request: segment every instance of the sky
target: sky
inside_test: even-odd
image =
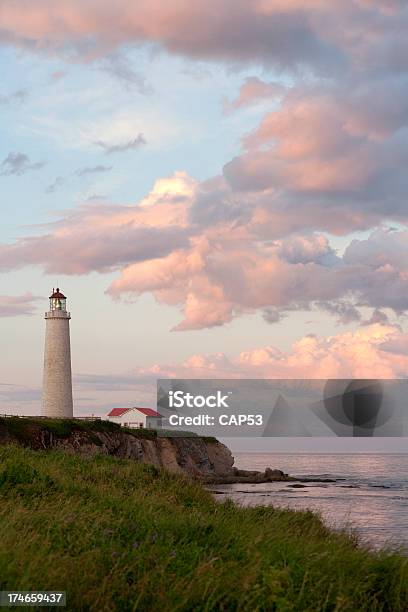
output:
[[[408,8],[402,0],[345,0],[339,4],[315,0],[118,0],[2,1],[0,7],[0,195],[2,218],[0,226],[0,413],[36,414],[40,411],[45,312],[51,290],[58,285],[67,296],[71,319],[75,413],[104,415],[113,405],[153,405],[157,377],[221,378],[405,378],[408,373],[408,207]]]

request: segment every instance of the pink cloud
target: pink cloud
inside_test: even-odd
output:
[[[238,96],[236,99],[226,103],[226,110],[232,110],[251,105],[264,100],[280,99],[285,93],[287,88],[278,82],[272,82],[268,83],[263,81],[257,77],[248,77],[240,88]]]
[[[332,248],[328,237],[316,231],[304,230],[302,226],[314,220],[309,209],[293,211],[293,218],[303,230],[294,233],[285,211],[275,211],[275,223],[271,223],[268,208],[261,206],[258,194],[241,209],[240,203],[224,208],[216,195],[223,189],[223,181],[209,181],[203,197],[202,186],[182,172],[156,182],[151,192],[138,204],[123,206],[86,205],[69,212],[65,217],[48,227],[43,235],[22,238],[13,244],[0,246],[0,268],[7,270],[35,263],[49,272],[80,274],[118,270],[118,276],[106,290],[113,298],[136,297],[144,293],[152,293],[158,302],[178,307],[184,316],[176,330],[198,329],[225,324],[244,313],[263,311],[266,320],[278,320],[287,310],[321,308],[342,320],[359,320],[359,306],[367,305],[376,308],[390,307],[398,314],[408,310],[408,271],[407,252],[408,232],[377,230],[366,239],[352,241],[341,258]],[[209,200],[218,205],[211,212],[209,221],[196,212],[203,206],[207,210]]]
[[[193,59],[223,61],[230,63],[262,64],[296,72],[305,70],[331,77],[335,74],[342,75],[349,69],[361,74],[364,69],[374,73],[406,70],[408,45],[406,31],[408,18],[404,1],[393,0],[345,0],[334,4],[318,0],[224,0],[220,2],[201,0],[140,0],[136,3],[126,0],[117,0],[114,4],[98,0],[60,0],[57,4],[51,0],[37,0],[34,4],[22,0],[3,0],[0,7],[1,41],[5,44],[22,46],[31,51],[53,53],[89,61],[117,52],[119,48],[143,43],[156,45],[171,53],[183,55]]]
[[[400,313],[407,310],[406,230],[391,235],[383,230],[350,244],[341,258],[334,252],[325,233],[345,236],[356,230],[368,230],[391,222],[408,223],[406,207],[408,146],[407,12],[403,2],[379,0],[348,0],[330,5],[322,0],[226,0],[220,3],[197,0],[141,0],[136,4],[126,0],[109,3],[96,0],[38,0],[35,4],[17,0],[3,0],[0,7],[1,41],[47,53],[61,53],[88,62],[118,53],[118,47],[153,43],[171,53],[181,54],[191,59],[224,61],[241,67],[247,64],[290,71],[284,86],[252,77],[245,80],[233,105],[240,107],[261,99],[272,106],[257,127],[243,139],[243,151],[225,165],[221,176],[199,183],[182,172],[157,181],[151,193],[139,204],[81,206],[46,228],[41,235],[25,237],[10,245],[0,245],[0,268],[7,270],[34,263],[53,273],[87,274],[91,271],[119,271],[108,291],[114,298],[151,292],[158,301],[178,307],[184,315],[177,329],[195,329],[227,323],[240,314],[261,310],[267,320],[276,321],[290,309],[321,307],[344,320],[359,319],[359,306],[389,307]]]
[[[384,108],[379,108],[376,113],[371,110],[371,122],[362,120],[364,97],[355,101],[344,97],[344,92],[336,90],[329,94],[322,91],[310,91],[299,88],[287,95],[280,108],[267,114],[256,130],[243,139],[247,152],[228,163],[224,169],[225,175],[235,189],[255,190],[276,189],[300,193],[318,192],[327,195],[327,204],[339,194],[352,194],[354,208],[359,197],[362,201],[357,206],[364,205],[364,211],[369,213],[370,205],[367,196],[372,185],[383,179],[384,173],[400,175],[408,150],[408,141],[402,139],[393,140],[393,134],[400,129],[400,122],[395,117],[395,124],[391,131],[392,124]],[[395,190],[400,188],[400,184],[387,184],[389,198]],[[403,92],[400,88],[399,95],[403,97]]]
[[[407,116],[408,82],[403,78],[379,75],[356,81],[355,77],[327,85],[295,85],[283,98],[280,106],[266,114],[257,128],[243,138],[244,151],[226,164],[223,170],[225,180],[236,197],[252,208],[252,222],[266,235],[279,237],[294,231],[303,231],[307,228],[341,234],[369,228],[391,219],[406,224],[408,219],[404,203],[408,180],[405,169],[408,158]]]
[[[170,365],[157,364],[149,368],[136,370],[135,375],[143,377],[150,375],[155,377],[190,378],[306,378],[316,379],[335,378],[370,378],[389,379],[408,376],[408,348],[405,336],[397,326],[381,323],[375,323],[368,326],[361,327],[356,330],[329,337],[306,336],[294,343],[290,351],[284,352],[272,346],[259,347],[241,353],[229,360],[222,352],[215,355],[194,355],[182,363]]]
[[[314,29],[311,21],[304,19],[302,6],[267,6],[263,0],[255,0],[249,4],[246,0],[225,0],[221,3],[207,2],[203,0],[139,0],[136,5],[128,0],[118,0],[114,5],[96,0],[62,0],[56,4],[50,0],[39,0],[34,6],[20,0],[4,0],[1,5],[0,18],[2,25],[2,38],[7,43],[25,46],[30,49],[65,52],[73,49],[87,61],[125,45],[143,42],[159,44],[169,51],[201,59],[221,59],[251,62],[259,60],[284,67],[307,63],[327,67],[338,62],[338,52]],[[310,7],[312,11],[322,9],[318,5]]]
[[[176,173],[173,177],[158,180],[150,194],[137,205],[118,206],[96,205],[84,205],[68,213],[64,219],[46,227],[47,233],[40,236],[25,237],[10,245],[0,245],[0,269],[11,269],[33,264],[40,264],[49,273],[85,274],[94,270],[101,272],[117,269],[134,261],[152,259],[163,256],[178,248],[188,245],[187,211],[196,183],[183,173]],[[48,256],[53,253],[52,259]]]
[[[35,302],[41,298],[35,296],[28,292],[23,295],[18,296],[0,295],[0,317],[9,317],[31,315],[36,312],[36,306]]]
[[[225,227],[206,231],[206,235],[190,239],[190,248],[178,251],[165,257],[133,264],[125,268],[119,278],[112,283],[108,291],[114,296],[152,292],[159,302],[181,306],[185,319],[176,329],[194,329],[227,323],[241,313],[274,307],[284,311],[293,308],[310,308],[315,303],[347,299],[337,314],[344,318],[347,309],[355,313],[353,303],[378,307],[389,306],[399,313],[408,309],[407,295],[408,285],[407,262],[401,259],[399,267],[388,265],[377,265],[377,253],[381,248],[385,254],[390,250],[389,243],[393,241],[392,233],[378,232],[362,243],[368,253],[364,262],[359,260],[360,241],[352,242],[343,259],[336,256],[325,236],[296,236],[286,240],[262,244],[244,232]],[[408,232],[399,232],[400,255],[407,249]],[[392,262],[391,255],[386,260]]]

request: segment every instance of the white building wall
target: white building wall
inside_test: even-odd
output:
[[[161,419],[156,417],[149,417],[135,409],[133,409],[128,411],[122,415],[117,417],[109,416],[108,415],[107,420],[114,422],[120,425],[129,427],[138,428],[142,426],[144,428],[156,428],[161,427]]]
[[[107,420],[114,422],[122,426],[133,427],[140,427],[141,424],[143,428],[146,427],[146,419],[145,415],[134,410],[130,410],[120,416],[108,416]]]
[[[71,366],[70,333],[69,325],[70,315],[64,311],[51,311],[45,314],[46,323],[43,382],[43,396],[42,415],[49,417],[72,418],[73,414],[72,379]]]

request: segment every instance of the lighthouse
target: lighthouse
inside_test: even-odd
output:
[[[48,417],[73,418],[72,382],[70,340],[70,314],[66,309],[66,298],[57,287],[49,298],[49,311],[45,313],[46,326],[43,379],[43,394],[42,415]]]

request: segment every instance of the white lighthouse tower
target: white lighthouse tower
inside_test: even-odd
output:
[[[57,287],[49,298],[50,302],[49,311],[45,313],[46,325],[43,383],[43,396],[42,415],[48,417],[73,418],[72,382],[69,320],[70,322],[70,314],[66,309],[66,298]]]

